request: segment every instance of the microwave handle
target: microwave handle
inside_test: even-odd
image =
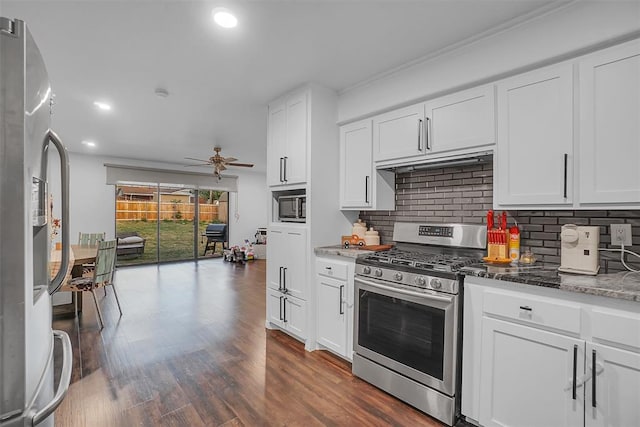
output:
[[[297,200],[297,207],[296,218],[298,219],[302,219],[306,216],[303,215],[303,208],[304,198],[302,197],[298,197]]]

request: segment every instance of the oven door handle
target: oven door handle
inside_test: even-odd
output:
[[[356,276],[355,281],[369,286],[377,288],[394,292],[400,294],[410,296],[418,297],[434,301],[444,302],[449,303],[453,303],[454,296],[445,296],[431,292],[427,293],[415,292],[391,286],[384,285],[377,282],[373,282],[357,277]]]

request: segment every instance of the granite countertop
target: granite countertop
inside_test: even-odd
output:
[[[481,277],[559,289],[563,290],[640,302],[640,273],[628,272],[622,272],[607,274],[599,274],[594,276],[563,273],[559,273],[556,265],[535,264],[530,266],[497,266],[480,263],[462,268],[460,272],[467,276]]]
[[[340,245],[332,245],[334,246],[317,247],[314,249],[314,253],[320,256],[324,255],[331,256],[341,256],[351,258],[356,258],[363,255],[373,253],[374,251],[362,249],[345,249]]]

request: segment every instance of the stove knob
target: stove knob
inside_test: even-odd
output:
[[[397,281],[401,281],[403,278],[403,277],[402,273],[398,272],[397,271],[394,275],[394,279]]]
[[[370,274],[371,272],[371,268],[369,266],[365,266],[363,269],[363,273],[366,274]]]
[[[440,280],[438,279],[432,279],[430,282],[431,287],[434,289],[440,289],[442,286],[442,284]]]
[[[419,277],[416,279],[416,283],[420,286],[426,286],[426,279],[423,277]]]
[[[381,269],[380,270],[379,268],[375,270],[375,276],[378,277],[382,277],[383,273]]]

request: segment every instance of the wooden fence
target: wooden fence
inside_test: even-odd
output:
[[[116,221],[138,221],[142,220],[155,221],[158,219],[158,202],[152,201],[136,201],[116,200]],[[195,205],[191,203],[160,202],[160,220],[193,220],[195,213]],[[223,223],[227,223],[228,215],[228,202],[222,200],[219,205],[207,204],[200,204],[199,209],[199,213],[200,221],[210,221],[218,220]]]

